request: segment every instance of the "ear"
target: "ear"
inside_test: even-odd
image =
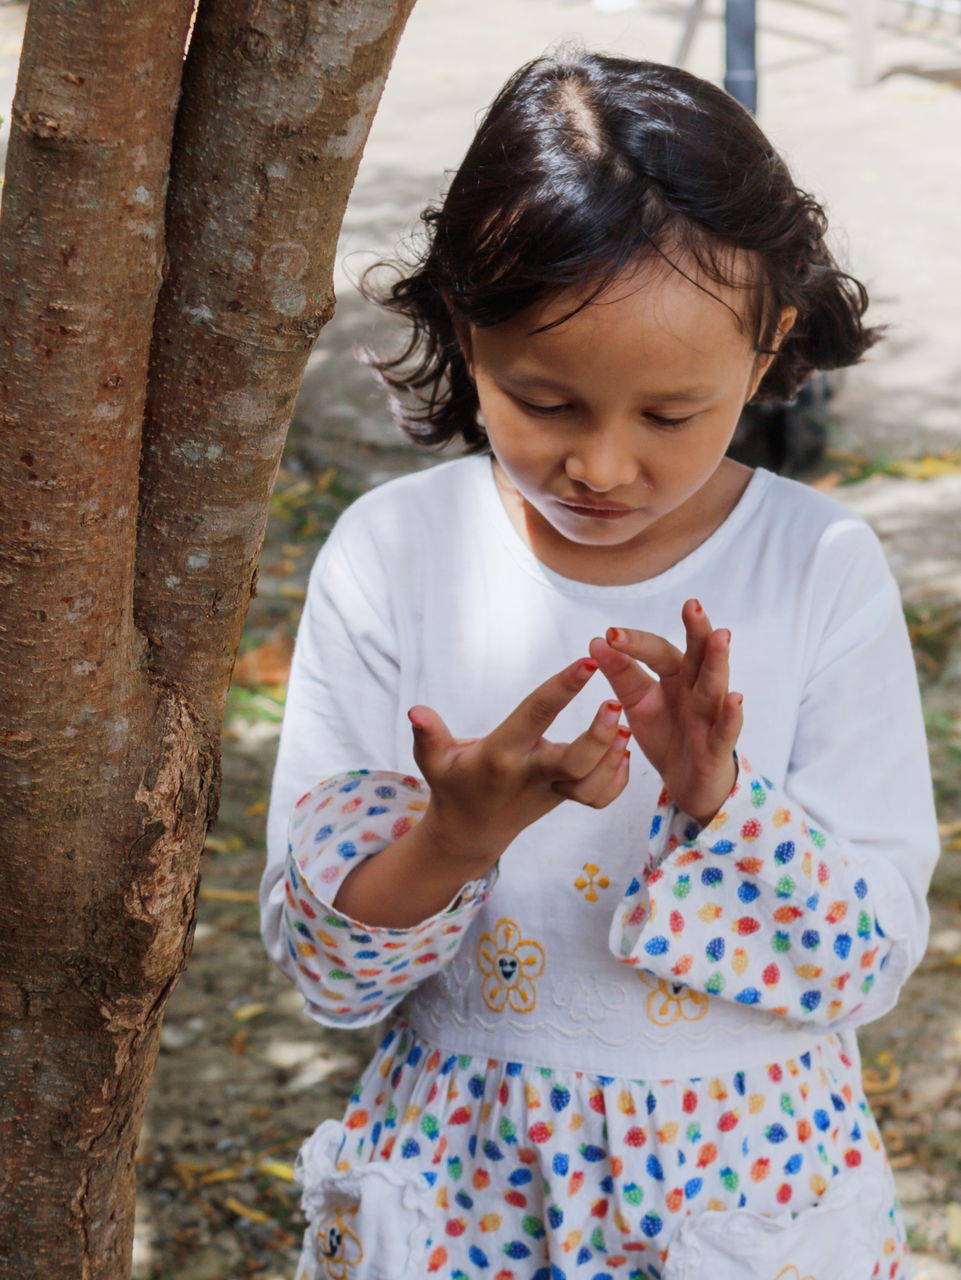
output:
[[[777,352],[784,339],[793,327],[797,318],[797,308],[792,306],[782,308],[769,350],[758,356],[747,401],[749,402],[755,395],[762,379],[776,357]]]

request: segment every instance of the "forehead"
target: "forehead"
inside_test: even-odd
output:
[[[625,272],[593,297],[588,286],[552,294],[501,325],[472,331],[477,354],[531,373],[546,363],[552,367],[589,364],[601,376],[619,376],[641,369],[654,373],[662,370],[669,381],[695,367],[709,375],[754,359],[755,347],[751,314],[756,295],[747,264],[730,262],[733,283],[719,284],[698,269],[696,263],[679,261],[679,269],[659,259]]]

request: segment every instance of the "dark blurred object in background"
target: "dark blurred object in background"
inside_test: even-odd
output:
[[[774,402],[746,405],[727,454],[749,466],[760,466],[792,477],[808,470],[819,462],[826,447],[828,435],[828,404],[834,392],[831,380],[826,374],[816,373],[805,383],[794,400],[786,403]]]

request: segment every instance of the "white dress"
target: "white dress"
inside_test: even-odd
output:
[[[314,567],[296,649],[271,805],[262,908],[266,948],[304,994],[308,1014],[327,1026],[363,1027],[391,1014],[390,1027],[341,1121],[326,1120],[303,1147],[299,1163],[308,1228],[297,1280],[705,1280],[902,1280],[906,1245],[884,1150],[862,1090],[855,1027],[887,1012],[924,949],[928,920],[924,899],[938,848],[919,698],[897,590],[872,531],[829,498],[760,470],[727,520],[695,551],[658,577],[626,586],[594,586],[559,577],[532,557],[501,506],[487,458],[469,458],[390,483],[361,498],[340,520]],[[586,652],[589,639],[612,625],[644,628],[682,644],[681,603],[693,595],[732,636],[732,686],[745,694],[738,787],[704,832],[675,809],[637,751],[628,790],[603,812],[567,803],[523,832],[487,879],[468,883],[445,910],[411,930],[367,929],[330,906],[348,870],[396,838],[427,804],[410,750],[409,706],[431,704],[459,737],[486,734],[538,683]],[[554,741],[576,737],[610,690],[595,677],[553,726]]]

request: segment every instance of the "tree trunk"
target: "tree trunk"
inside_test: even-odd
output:
[[[311,344],[334,307],[330,271],[343,210],[397,40],[413,0],[202,0],[186,64],[182,60],[193,0],[32,0],[14,110],[0,231],[0,1041],[0,1273],[10,1280],[117,1280],[128,1275],[133,1214],[133,1158],[163,1007],[189,953],[201,847],[216,805],[219,725],[290,412]]]

